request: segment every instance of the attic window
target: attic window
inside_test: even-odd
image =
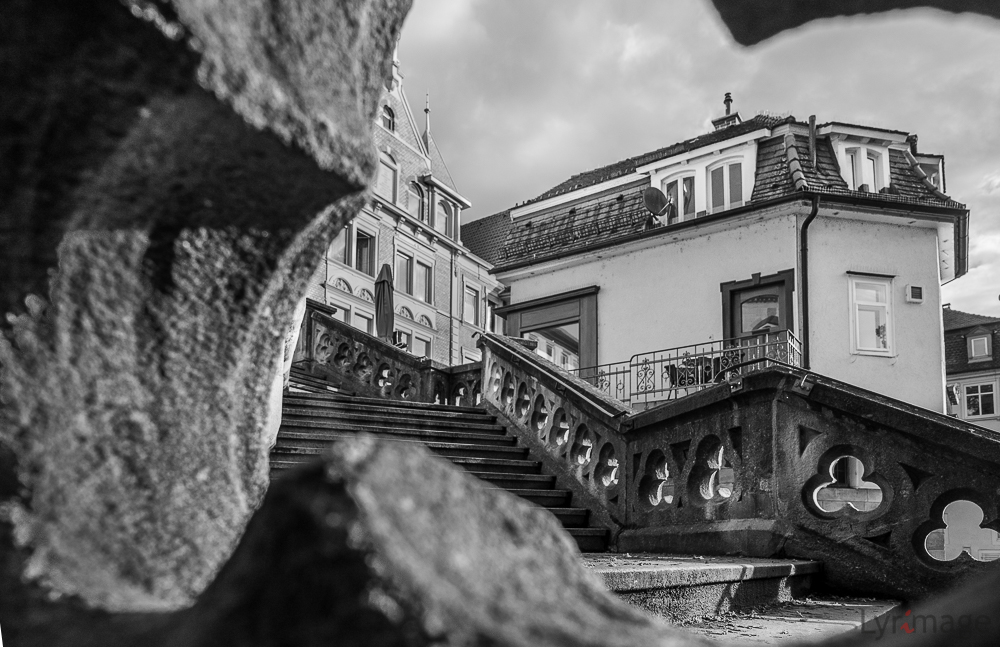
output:
[[[394,111],[387,105],[382,107],[381,125],[389,131],[395,131],[395,118]]]
[[[991,359],[992,355],[991,337],[988,333],[983,335],[969,336],[967,341],[968,347],[968,359],[970,362],[977,361],[983,361]]]
[[[842,175],[849,189],[858,191],[865,190],[869,192],[879,192],[885,187],[883,176],[883,156],[880,152],[864,147],[848,148],[845,153],[845,159],[842,169]]]

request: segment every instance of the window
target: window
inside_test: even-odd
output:
[[[364,331],[369,334],[373,334],[374,328],[374,317],[356,311],[354,317],[355,322],[354,324],[356,328]]]
[[[996,414],[994,385],[991,383],[971,385],[965,386],[965,400],[966,418],[991,416]]]
[[[351,308],[347,307],[332,301],[328,303],[337,309],[334,318],[350,325],[351,321]]]
[[[849,149],[845,153],[845,162],[841,173],[850,190],[861,190],[865,188],[870,192],[877,192],[884,188],[882,169],[882,154],[875,150],[858,147]]]
[[[374,191],[377,195],[390,202],[395,203],[396,199],[396,187],[397,181],[396,176],[397,172],[395,162],[391,156],[384,154],[380,156],[380,163]]]
[[[463,347],[462,350],[462,359],[463,363],[469,363],[478,362],[482,360],[482,356],[480,351],[476,350],[467,349]]]
[[[375,237],[364,231],[358,230],[356,234],[354,261],[354,268],[371,276],[375,276],[375,264],[376,258]]]
[[[389,131],[395,131],[395,118],[394,111],[388,106],[383,106],[381,117],[381,125]]]
[[[968,360],[971,362],[988,360],[992,358],[991,337],[988,333],[984,335],[969,336],[967,341],[968,353]]]
[[[723,303],[723,333],[725,339],[748,338],[774,332],[791,329],[792,295],[794,288],[794,270],[790,269],[767,276],[756,275],[749,280],[721,284]]]
[[[892,355],[891,308],[891,280],[871,277],[852,277],[850,281],[851,289],[851,301],[853,354],[865,354]]]
[[[437,201],[434,217],[434,229],[440,233],[450,238],[453,236],[452,231],[453,210],[449,204],[442,200]]]
[[[432,276],[432,267],[418,261],[416,264],[416,270],[414,276],[414,286],[413,295],[417,298],[426,303],[432,303],[432,287],[433,283]]]
[[[465,286],[464,293],[463,322],[479,326],[479,291],[473,287]]]
[[[411,347],[412,339],[412,334],[408,331],[396,329],[395,333],[396,343],[405,349],[409,351]]]
[[[347,243],[350,237],[352,227],[349,223],[340,231],[332,243],[328,251],[328,258],[338,261],[342,263],[348,264],[348,260],[347,251],[348,247]]]
[[[408,186],[407,205],[409,214],[414,218],[422,222],[426,222],[426,214],[424,206],[424,202],[423,193],[419,186],[413,183]]]
[[[413,257],[401,252],[397,252],[396,256],[395,289],[411,295],[413,294]]]
[[[664,216],[667,225],[690,219],[695,213],[694,176],[690,176],[669,181],[663,185],[668,204],[668,209]]]
[[[743,205],[742,162],[733,162],[710,169],[709,175],[710,211],[715,212]]]
[[[410,350],[411,353],[419,357],[431,357],[431,340],[419,337],[420,336],[413,336],[413,345]]]

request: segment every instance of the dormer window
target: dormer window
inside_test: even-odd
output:
[[[847,184],[849,189],[857,191],[866,190],[870,192],[878,192],[885,188],[883,165],[883,156],[881,152],[868,148],[857,147],[845,149],[845,162],[842,169],[842,176]]]
[[[968,362],[985,361],[992,358],[992,351],[991,336],[988,334],[978,334],[972,335],[970,334],[967,339],[968,358]]]
[[[662,217],[668,226],[695,217],[695,188],[694,175],[668,180],[663,183],[663,191],[667,198],[668,206],[667,210]]]
[[[410,215],[414,218],[422,222],[427,222],[426,211],[424,203],[423,192],[417,184],[411,183],[408,187],[407,204],[407,208]]]
[[[448,203],[443,200],[438,200],[435,210],[434,217],[434,229],[440,233],[450,238],[453,238],[453,209]]]
[[[724,162],[708,169],[709,202],[710,212],[714,213],[743,205],[743,169],[742,160],[736,161]]]
[[[387,105],[382,107],[381,121],[381,125],[388,130],[394,132],[395,130],[395,118],[394,111]]]

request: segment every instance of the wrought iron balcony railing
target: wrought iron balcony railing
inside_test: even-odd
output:
[[[654,403],[676,399],[695,392],[715,383],[737,379],[746,374],[774,366],[801,366],[801,343],[790,331],[780,331],[747,338],[727,339],[637,354],[629,360],[576,369],[568,372],[585,380],[608,395],[630,405]]]

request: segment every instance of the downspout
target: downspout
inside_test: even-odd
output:
[[[449,365],[454,365],[454,337],[455,325],[456,295],[454,290],[455,282],[455,275],[457,272],[455,249],[451,249],[451,266],[449,269],[450,279],[449,294],[450,292],[449,319]],[[462,297],[464,300],[464,291]],[[456,302],[461,304],[461,301]]]
[[[801,270],[802,336],[802,360],[804,369],[810,369],[810,336],[809,313],[808,232],[808,228],[818,213],[820,199],[818,195],[813,195],[811,211],[803,223],[800,232]]]

